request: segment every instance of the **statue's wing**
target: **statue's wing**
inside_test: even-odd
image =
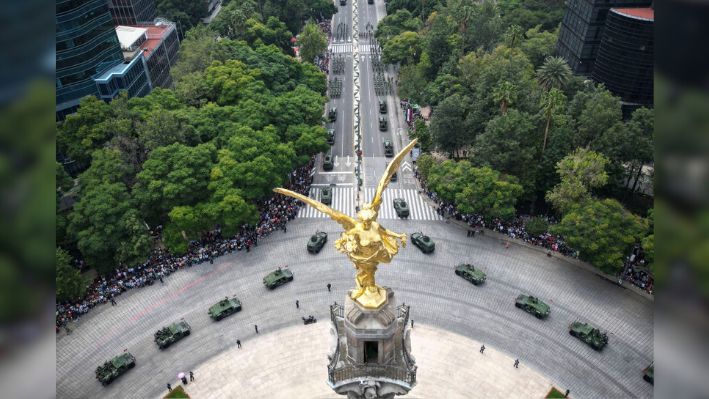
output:
[[[377,187],[374,197],[371,202],[371,205],[374,210],[378,212],[382,201],[383,192],[389,183],[392,176],[398,169],[406,154],[410,152],[417,142],[417,139],[414,139],[395,156],[393,160],[389,164]]]
[[[348,230],[355,226],[356,221],[352,218],[317,201],[311,198],[289,190],[281,188],[274,188],[273,191],[281,194],[295,198],[328,215],[332,219],[340,224],[347,230]]]

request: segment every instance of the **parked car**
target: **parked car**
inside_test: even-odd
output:
[[[541,319],[547,317],[550,313],[550,308],[547,304],[536,297],[529,295],[520,294],[516,299],[515,306],[522,309],[528,313],[532,314],[536,317]]]
[[[327,233],[319,231],[312,235],[307,244],[307,249],[309,253],[319,253],[324,246],[327,241],[328,237]]]
[[[479,285],[484,283],[486,279],[486,274],[480,270],[475,268],[472,264],[459,264],[455,269],[455,274],[474,284],[475,285]]]
[[[397,198],[393,199],[393,206],[396,213],[398,217],[402,218],[406,218],[409,217],[410,211],[409,213],[409,208],[407,203],[404,199],[400,198]]]
[[[416,232],[411,234],[411,240],[413,244],[419,248],[422,252],[426,254],[434,252],[435,248],[435,243],[426,235],[420,232]]]

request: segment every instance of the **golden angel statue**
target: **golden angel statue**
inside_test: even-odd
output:
[[[395,156],[388,166],[377,187],[374,197],[370,203],[363,205],[362,209],[358,212],[355,219],[306,196],[281,188],[274,188],[275,192],[301,200],[316,209],[328,215],[332,219],[340,224],[345,230],[335,243],[335,247],[341,252],[345,253],[352,262],[357,270],[356,279],[356,289],[351,292],[351,298],[367,308],[377,308],[386,301],[386,291],[375,283],[375,274],[379,263],[389,263],[398,252],[400,239],[402,245],[406,246],[406,235],[393,232],[383,227],[376,221],[383,197],[383,192],[393,175],[398,169],[405,156],[415,145],[417,140],[413,140]]]

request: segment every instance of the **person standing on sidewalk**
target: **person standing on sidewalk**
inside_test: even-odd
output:
[[[190,382],[193,382],[195,380],[194,376],[193,371],[189,371],[189,378]]]
[[[328,292],[331,292],[331,285],[329,282],[327,285]]]
[[[295,301],[296,307],[298,310],[299,308],[299,300],[297,300]]]
[[[241,342],[238,338],[236,342],[237,344],[237,348],[241,349],[240,348],[242,347]]]
[[[518,368],[519,362],[519,361],[517,358],[514,363],[514,367],[517,368]]]
[[[485,349],[486,349],[484,345],[485,344],[483,344],[480,349],[480,353],[483,354],[484,354]]]
[[[171,384],[169,383],[165,384],[167,385],[168,392],[171,392],[172,390]]]

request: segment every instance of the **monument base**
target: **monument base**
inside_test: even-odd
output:
[[[377,285],[371,287],[367,287],[362,294],[358,296],[356,291],[351,291],[350,298],[363,307],[369,309],[376,309],[378,308],[387,302],[387,290]]]

